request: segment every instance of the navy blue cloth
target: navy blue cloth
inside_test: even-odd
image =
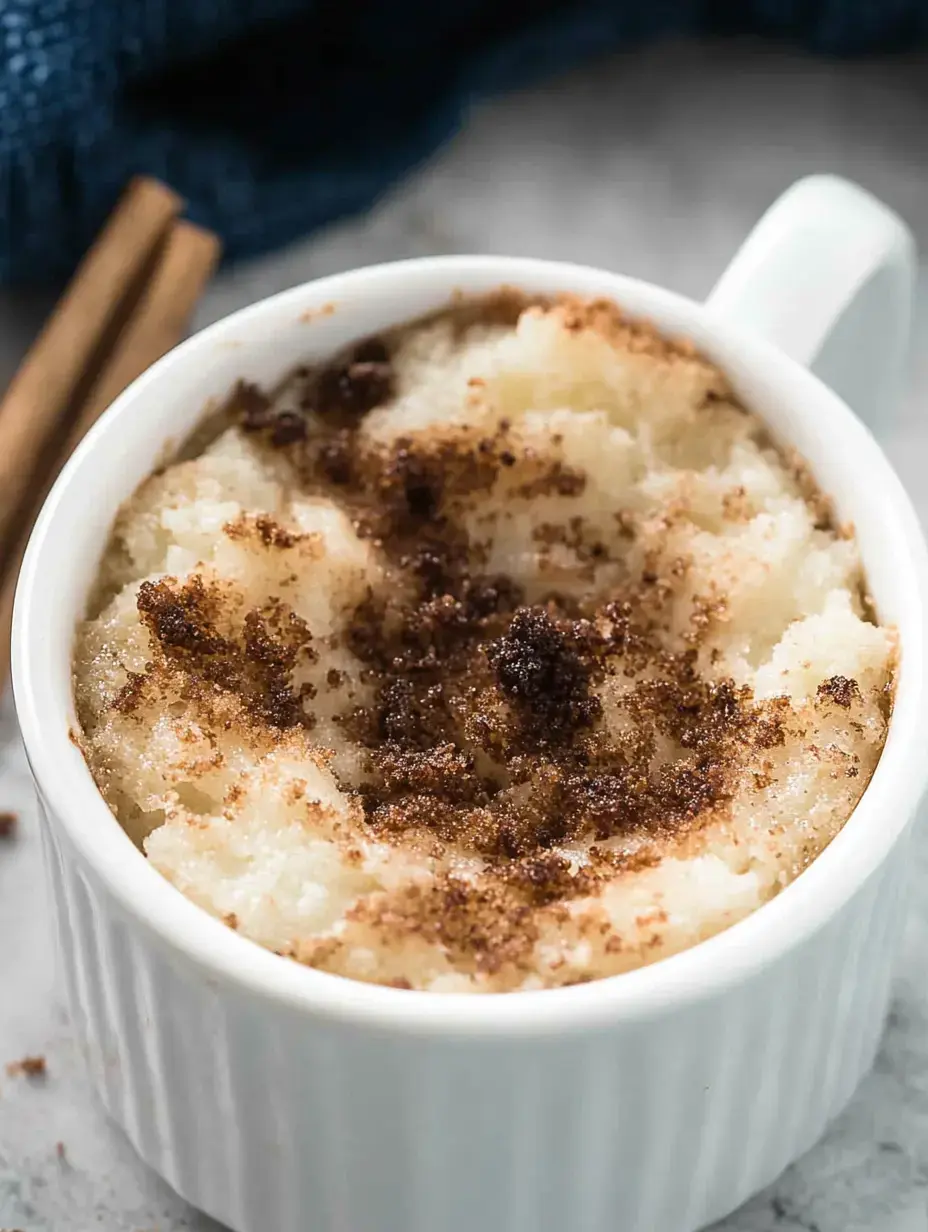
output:
[[[670,34],[751,32],[792,41],[822,53],[851,54],[912,46],[928,34],[928,0],[0,0],[0,281],[55,280],[69,273],[132,173],[147,172],[166,180],[189,200],[191,216],[221,233],[229,257],[265,251],[349,212],[361,209],[452,134],[473,100],[529,83],[593,54]]]

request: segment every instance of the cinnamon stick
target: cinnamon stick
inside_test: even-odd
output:
[[[216,266],[220,253],[220,243],[216,234],[182,220],[171,228],[155,268],[134,312],[119,337],[113,352],[80,408],[62,451],[61,463],[66,461],[88,430],[126,387],[182,339],[194,310]],[[44,501],[47,492],[42,495],[38,508]]]
[[[43,455],[105,336],[161,238],[182,207],[181,199],[168,188],[150,179],[133,180],[104,229],[83,260],[54,311],[25,358],[0,405],[0,545],[8,545],[12,525]]]
[[[14,552],[7,561],[0,584],[0,690],[8,680],[13,602],[22,559],[36,518],[62,467],[107,406],[138,376],[182,339],[194,310],[219,258],[220,244],[215,234],[184,221],[173,224],[149,279],[103,368],[81,405],[65,441],[46,480],[30,496],[30,502]]]

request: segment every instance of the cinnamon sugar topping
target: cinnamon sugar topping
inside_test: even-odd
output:
[[[328,970],[397,987],[489,991],[571,984],[652,961],[729,925],[794,878],[842,826],[867,782],[884,739],[894,639],[867,616],[852,539],[842,539],[805,466],[780,457],[719,372],[686,343],[667,339],[606,301],[534,300],[506,291],[353,347],[321,368],[300,370],[271,393],[240,382],[228,402],[229,428],[203,455],[149,480],[117,522],[101,613],[83,628],[75,672],[87,754],[102,791],[163,873],[232,927],[278,951]]]

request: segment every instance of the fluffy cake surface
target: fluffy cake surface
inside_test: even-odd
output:
[[[159,871],[186,895],[257,943],[331,973],[415,990],[489,992],[560,986],[619,973],[684,949],[730,925],[775,895],[820,853],[851,814],[879,759],[891,707],[894,635],[869,613],[853,535],[839,528],[802,466],[777,451],[713,364],[602,302],[538,301],[505,292],[360,344],[325,366],[297,371],[272,393],[240,384],[211,444],[153,475],[120,511],[75,653],[75,687],[87,761],[107,802]]]

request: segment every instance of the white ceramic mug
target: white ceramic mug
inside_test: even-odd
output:
[[[65,469],[39,520],[22,574],[14,616],[14,685],[23,735],[42,803],[45,847],[74,1022],[104,1103],[146,1161],[186,1198],[240,1232],[688,1232],[731,1211],[809,1147],[848,1099],[878,1048],[902,914],[908,838],[926,778],[928,557],[916,517],[898,480],[868,431],[834,393],[801,366],[819,356],[843,387],[867,395],[867,413],[885,409],[899,383],[913,273],[912,239],[898,219],[859,188],[818,177],[796,186],[767,216],[706,305],[609,272],[528,259],[438,257],[357,271],[299,287],[236,314],[186,342],[139,379],[102,419]],[[504,283],[529,290],[609,297],[672,334],[688,336],[728,372],[741,399],[802,454],[844,518],[853,521],[879,618],[898,627],[902,651],[897,698],[883,757],[856,812],[828,849],[776,899],[719,936],[650,967],[575,988],[497,996],[412,993],[345,980],[273,955],[232,932],[185,899],[144,860],[107,809],[68,730],[75,724],[70,665],[72,638],[117,507],[236,377],[271,383],[295,364],[442,305],[454,291],[483,292]]]

